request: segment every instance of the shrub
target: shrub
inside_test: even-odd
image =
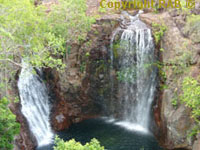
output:
[[[13,145],[12,143],[14,139],[14,136],[19,133],[19,128],[20,128],[19,124],[14,120],[16,120],[15,115],[14,116],[10,110],[9,111],[8,104],[9,102],[7,98],[6,99],[5,97],[0,100],[0,149],[3,150],[11,150],[13,149]]]
[[[91,24],[95,22],[95,19],[92,17],[86,16],[86,10],[87,8],[85,0],[59,0],[58,4],[51,4],[50,8],[50,12],[46,13],[47,8],[43,5],[38,5],[37,7],[33,4],[32,0],[0,0],[0,55],[0,61],[6,61],[20,64],[20,59],[28,57],[27,61],[34,66],[39,67],[55,67],[60,68],[64,67],[61,58],[66,55],[66,42],[69,47],[71,42],[79,42],[85,39],[87,33],[90,29]]]
[[[200,85],[198,81],[193,78],[189,77],[185,77],[187,78],[184,78],[182,86],[183,94],[181,95],[181,99],[186,105],[187,106],[191,108],[192,108],[192,117],[198,122],[199,122],[200,116]]]
[[[156,44],[158,44],[163,36],[164,36],[164,32],[168,29],[167,28],[164,24],[161,25],[156,23],[152,23],[152,27],[154,34],[153,33],[155,40]]]
[[[54,150],[104,150],[104,148],[102,145],[101,147],[99,141],[95,139],[95,138],[90,141],[91,142],[84,144],[86,145],[83,145],[79,142],[77,142],[73,139],[66,142],[65,143],[62,139],[58,138],[58,137],[57,135],[55,139],[55,143],[56,147],[55,145]]]
[[[199,127],[200,121],[200,83],[196,80],[195,79],[190,77],[185,77],[183,81],[182,88],[183,94],[181,96],[181,101],[185,103],[186,106],[192,109],[192,117],[196,122],[197,125],[193,128],[190,134],[190,136],[194,136],[199,133],[200,133],[200,125]]]

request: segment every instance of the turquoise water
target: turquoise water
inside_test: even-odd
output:
[[[58,134],[60,138],[62,138],[67,141],[73,138],[77,141],[79,141],[83,144],[90,141],[90,139],[95,138],[99,140],[102,146],[103,145],[104,146],[106,150],[162,150],[162,149],[158,144],[156,140],[152,134],[148,134],[135,131],[131,131],[121,127],[112,123],[107,122],[102,119],[89,119],[91,120],[86,120],[80,123],[72,125],[70,128],[64,131],[56,133]],[[52,146],[49,146],[38,149],[39,150],[50,150]]]

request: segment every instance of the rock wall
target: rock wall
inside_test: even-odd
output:
[[[48,88],[50,92],[51,100],[53,105],[51,118],[52,124],[54,130],[62,130],[69,127],[70,124],[79,122],[84,119],[95,117],[103,113],[104,113],[104,100],[106,96],[109,96],[108,86],[109,80],[108,76],[109,76],[108,70],[109,64],[109,56],[110,38],[113,31],[117,26],[118,22],[118,15],[115,15],[108,18],[105,17],[100,19],[97,19],[96,24],[93,25],[91,30],[88,34],[87,40],[80,44],[72,44],[71,52],[66,58],[64,62],[67,66],[64,72],[59,72],[54,69],[44,69],[45,78]]]
[[[149,24],[154,23],[163,24],[168,28],[161,40],[161,42],[156,46],[163,49],[160,56],[160,61],[164,64],[162,69],[165,73],[164,89],[162,89],[158,98],[157,103],[154,108],[156,122],[158,126],[160,131],[158,136],[157,136],[161,144],[168,149],[192,149],[192,146],[195,139],[188,136],[195,124],[193,119],[191,117],[191,110],[184,105],[184,104],[180,102],[180,96],[182,91],[181,87],[184,77],[190,76],[196,78],[199,76],[199,43],[194,41],[197,40],[196,36],[197,32],[193,32],[190,36],[185,34],[186,15],[179,12],[175,10],[156,14],[151,13],[143,14],[142,18],[145,22]],[[177,100],[177,104],[173,105],[173,100]],[[196,145],[198,145],[198,141],[195,141]],[[194,146],[193,145],[193,150],[195,148],[198,146]],[[186,30],[192,30],[192,27]]]

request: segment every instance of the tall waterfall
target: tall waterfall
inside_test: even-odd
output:
[[[46,87],[42,81],[39,76],[33,73],[33,69],[28,65],[23,62],[23,69],[22,67],[21,73],[19,77],[18,86],[20,97],[22,108],[21,110],[23,114],[26,118],[28,122],[31,133],[32,132],[36,139],[38,144],[38,147],[48,144],[52,142],[53,134],[50,127],[49,118],[50,112],[49,99]]]
[[[126,26],[123,30],[121,27],[121,30],[117,29],[119,34],[121,34],[121,36],[118,43],[119,45],[117,49],[118,57],[118,73],[117,73],[119,81],[118,91],[119,99],[120,110],[121,114],[122,122],[118,122],[117,124],[131,128],[129,129],[148,130],[149,125],[150,111],[154,96],[156,85],[156,71],[155,62],[154,45],[151,30],[139,19],[139,15],[133,16],[135,17],[129,15],[125,13],[130,19],[130,21],[122,26]],[[113,64],[113,53],[111,53],[111,64]],[[116,32],[112,35],[116,36]],[[125,24],[125,20],[122,22]]]

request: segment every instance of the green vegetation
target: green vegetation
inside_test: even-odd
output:
[[[160,79],[160,89],[163,90],[168,88],[168,87],[165,83],[167,76],[166,75],[166,71],[164,69],[164,64],[162,62],[158,61],[153,64],[158,68],[158,75]]]
[[[176,98],[173,98],[172,101],[172,105],[176,108],[178,104],[178,102]]]
[[[84,40],[86,36],[87,32],[90,28],[91,24],[94,23],[95,19],[91,17],[85,16],[86,8],[85,0],[59,0],[59,4],[52,4],[50,7],[50,12],[46,13],[47,8],[43,5],[35,6],[31,0],[12,0],[8,1],[2,0],[0,2],[0,44],[0,60],[3,67],[5,63],[11,63],[15,65],[20,66],[20,62],[22,58],[29,58],[25,60],[34,66],[41,67],[53,67],[62,68],[65,66],[62,62],[62,58],[66,56],[66,45],[70,48],[70,43],[75,42],[80,42]]]
[[[192,119],[193,117],[197,124],[197,127],[194,128],[191,133],[192,136],[198,134],[196,133],[200,133],[200,125],[199,127],[200,121],[200,82],[195,79],[191,77],[185,77],[182,84],[182,88],[183,94],[181,96],[181,101],[185,103],[186,106],[192,109]]]
[[[171,102],[172,106],[175,108],[179,107],[178,106],[178,102],[179,98],[177,91],[177,89],[176,87],[174,94],[174,96]]]
[[[3,97],[5,98],[0,99],[0,149],[3,150],[11,150],[13,149],[13,145],[12,143],[15,135],[19,133],[20,126],[19,125],[16,121],[15,114],[14,116],[10,110],[9,110],[8,106],[9,102],[7,98]]]
[[[66,142],[65,142],[61,139],[57,137],[55,139],[55,143],[56,147],[55,145],[54,150],[104,150],[104,147],[100,145],[99,141],[95,139],[93,139],[88,143],[87,143],[84,145],[83,145],[79,142],[77,142],[73,139]]]
[[[190,132],[188,136],[191,137],[195,137],[199,132],[200,134],[200,129],[199,125],[195,125]]]
[[[195,43],[199,43],[200,41],[199,35],[200,33],[200,15],[196,15],[192,14],[193,15],[188,15],[187,18],[186,26],[184,28],[184,33],[191,38],[191,40]]]
[[[102,13],[106,13],[107,11],[107,9],[102,7],[99,7],[98,10],[98,12]]]
[[[199,102],[200,96],[200,83],[196,80],[195,79],[190,77],[185,77],[187,78],[184,78],[182,86],[183,93],[181,97],[181,99],[186,105],[187,106],[191,108],[192,108],[192,116],[195,120],[195,121],[199,122],[200,112],[200,100]]]
[[[166,32],[167,28],[164,24],[160,25],[162,24],[152,23],[152,27],[153,31],[154,35],[153,33],[155,40],[156,44],[158,44],[163,36],[164,36],[165,30]]]
[[[34,67],[49,67],[62,70],[65,66],[64,60],[67,60],[67,55],[69,55],[71,51],[71,43],[80,43],[84,41],[91,26],[96,20],[92,17],[86,16],[87,5],[85,0],[58,0],[58,3],[48,3],[48,6],[42,5],[35,6],[33,0],[0,0],[0,78],[0,97],[8,95],[9,85],[9,80],[13,78],[17,70],[21,67],[21,60],[23,59]],[[19,125],[15,121],[15,116],[10,111],[7,106],[9,101],[5,98],[0,100],[0,149],[5,150],[12,149],[12,144],[13,136],[19,132]]]
[[[186,14],[190,13],[190,10],[192,9],[187,8],[186,3],[188,1],[182,0],[180,0],[180,3],[182,7],[183,8],[179,9],[179,12],[182,13]]]
[[[173,65],[172,68],[175,75],[180,75],[185,73],[183,72],[186,72],[189,68],[191,60],[192,55],[190,51],[186,51],[188,52],[183,52],[181,56],[179,56],[175,57],[172,61],[169,62]]]

